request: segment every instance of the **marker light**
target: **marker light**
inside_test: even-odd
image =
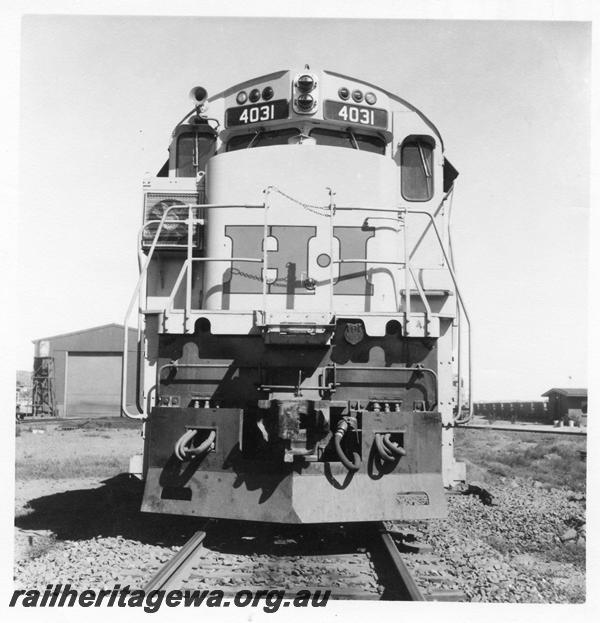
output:
[[[363,99],[363,92],[357,89],[352,92],[352,97],[355,102],[361,102]]]
[[[255,102],[257,102],[260,98],[260,90],[258,89],[254,89],[250,92],[249,96],[249,100],[254,103]]]
[[[274,93],[272,87],[268,86],[263,89],[262,94],[262,98],[267,101],[271,99],[273,97]]]
[[[342,100],[346,100],[349,98],[350,94],[349,89],[345,87],[341,87],[338,91],[338,95]]]
[[[239,105],[244,105],[248,98],[246,91],[242,91],[237,94],[236,101]]]
[[[300,91],[304,93],[308,93],[314,89],[316,84],[312,76],[306,74],[302,74],[297,80],[297,86]]]
[[[312,95],[304,93],[300,95],[297,99],[297,104],[300,109],[304,111],[308,111],[312,109],[315,103]]]
[[[365,100],[369,105],[373,105],[377,102],[377,98],[375,94],[371,92],[367,92],[365,95]]]

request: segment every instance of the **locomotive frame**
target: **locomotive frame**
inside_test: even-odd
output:
[[[446,158],[442,138],[432,122],[406,101],[370,83],[329,71],[305,70],[286,70],[247,81],[209,98],[201,86],[191,91],[197,106],[174,128],[169,159],[158,176],[144,180],[144,222],[138,234],[140,277],[126,314],[125,327],[137,306],[141,379],[138,408],[125,404],[127,375],[123,376],[123,414],[145,422],[143,511],[290,523],[344,522],[443,517],[446,512],[444,488],[464,480],[464,466],[453,459],[453,427],[471,412],[470,324],[452,263],[449,206],[457,173]],[[123,361],[127,371],[128,333],[125,329]],[[467,405],[463,410],[463,374],[468,388]],[[459,343],[464,332],[469,337],[466,349]],[[466,367],[460,354],[467,349]]]

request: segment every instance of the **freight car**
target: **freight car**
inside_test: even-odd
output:
[[[191,90],[194,107],[173,130],[167,161],[156,176],[143,180],[143,223],[138,236],[140,277],[125,318],[126,328],[136,311],[139,319],[140,392],[137,408],[127,405],[128,333],[124,339],[123,414],[144,420],[143,512],[291,523],[309,523],[442,518],[446,512],[444,488],[464,479],[464,468],[453,457],[453,426],[470,412],[470,328],[453,267],[450,233],[451,200],[457,172],[446,158],[444,144],[435,124],[407,101],[373,84],[331,71],[306,68],[286,70],[251,79],[210,97],[202,86]]]

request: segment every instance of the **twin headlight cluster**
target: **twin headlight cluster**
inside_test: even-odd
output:
[[[293,111],[300,114],[314,114],[318,108],[319,98],[318,83],[315,74],[305,72],[296,77],[293,82]],[[262,89],[254,88],[248,92],[244,90],[239,92],[236,97],[237,105],[243,105],[249,103],[267,102],[273,98],[275,92],[271,86],[267,86]],[[377,101],[377,97],[373,92],[369,91],[365,93],[359,89],[350,90],[346,87],[341,87],[338,91],[339,98],[344,101],[352,100],[357,103],[365,103],[373,106]]]
[[[310,114],[315,112],[318,106],[318,90],[316,77],[312,74],[308,73],[303,73],[296,78],[293,83],[293,108],[296,113],[305,114]],[[239,92],[236,97],[236,101],[238,105],[252,104],[260,102],[261,100],[266,102],[272,99],[274,95],[274,91],[271,86],[267,86],[262,89],[254,88],[248,92],[244,90]]]
[[[293,107],[295,112],[301,114],[310,114],[315,112],[318,106],[318,86],[316,78],[313,74],[307,73],[303,73],[294,80],[293,87]]]

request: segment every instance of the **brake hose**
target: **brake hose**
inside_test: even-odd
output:
[[[387,448],[383,444],[383,435],[379,433],[376,433],[374,438],[377,451],[381,459],[386,461],[390,461],[394,460],[394,456],[388,452]]]
[[[179,438],[175,445],[174,450],[175,455],[179,460],[183,461],[196,456],[202,455],[214,447],[214,442],[216,438],[216,431],[211,430],[207,438],[197,447],[191,447],[187,445],[199,431],[196,429],[192,429],[187,431]]]
[[[391,441],[390,434],[384,434],[382,440],[383,444],[386,449],[397,457],[401,457],[406,455],[405,449],[399,445]]]
[[[361,465],[361,458],[358,452],[353,451],[353,461],[350,461],[341,447],[341,440],[347,432],[348,426],[348,422],[344,420],[341,420],[334,435],[334,445],[339,459],[346,468],[351,471],[357,471]]]
[[[406,455],[406,451],[399,445],[391,441],[390,433],[376,433],[374,439],[377,451],[381,459],[387,461],[398,461],[401,457]]]

